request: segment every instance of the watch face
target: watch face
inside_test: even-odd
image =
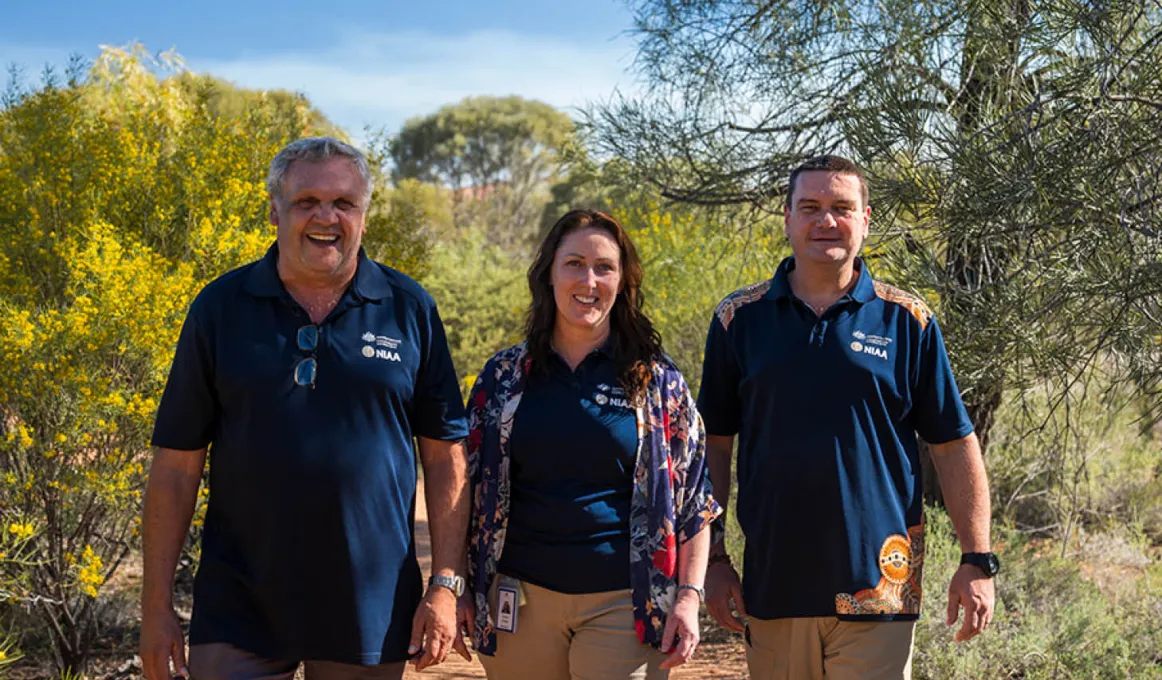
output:
[[[986,562],[985,568],[988,575],[993,576],[999,572],[1000,568],[1000,564],[998,559],[995,554],[987,553],[985,562]]]
[[[464,579],[458,576],[453,577],[440,575],[432,575],[429,580],[431,584],[447,588],[453,592],[456,597],[460,597],[463,592],[465,584]]]
[[[967,553],[962,556],[961,564],[969,564],[978,567],[986,576],[990,578],[996,575],[1000,570],[1000,562],[994,553]]]

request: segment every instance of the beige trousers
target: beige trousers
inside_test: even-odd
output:
[[[515,633],[498,632],[496,656],[478,655],[490,680],[665,680],[670,673],[656,668],[666,657],[653,648],[639,644],[635,631],[630,591],[626,590],[589,594],[564,594],[522,582],[524,603],[518,607]],[[494,613],[497,598],[494,591],[489,605]]]
[[[748,626],[747,662],[751,680],[910,680],[915,621],[883,622],[861,622],[841,621],[834,617],[806,617],[769,620],[750,618]]]
[[[191,645],[188,658],[191,680],[293,680],[299,661],[287,661],[267,659],[225,643]],[[306,680],[402,680],[406,662],[367,666],[325,661],[303,661]]]

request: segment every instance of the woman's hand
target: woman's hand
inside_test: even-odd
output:
[[[692,657],[700,639],[698,618],[700,603],[698,593],[689,589],[680,589],[675,604],[667,619],[662,638],[660,651],[669,656],[660,664],[659,669],[670,669],[684,664]]]

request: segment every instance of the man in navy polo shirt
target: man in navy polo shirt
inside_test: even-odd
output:
[[[226,274],[205,287],[190,307],[155,423],[153,463],[145,499],[141,653],[146,678],[158,680],[187,672],[182,635],[172,605],[173,577],[209,449],[210,491],[190,629],[190,670],[197,679],[291,678],[302,661],[309,679],[402,678],[405,660],[416,654],[419,669],[442,661],[453,646],[468,657],[455,617],[467,517],[466,459],[460,441],[467,434],[465,416],[442,325],[432,298],[412,279],[368,259],[360,246],[372,184],[367,160],[355,148],[332,138],[310,138],[289,144],[273,159],[268,183],[271,221],[277,228],[277,241],[263,259]],[[424,595],[413,534],[416,475],[413,437],[423,466],[433,546],[433,581]]]
[[[831,680],[910,677],[914,623],[920,611],[923,548],[922,483],[916,435],[928,442],[965,559],[949,586],[948,626],[965,610],[957,640],[967,640],[982,631],[992,618],[997,560],[989,551],[989,486],[980,449],[951,372],[939,327],[921,299],[875,280],[858,254],[871,220],[866,183],[860,170],[848,160],[826,155],[809,160],[791,173],[784,224],[793,252],[770,280],[736,291],[720,304],[709,329],[698,405],[708,432],[708,459],[716,499],[729,498],[733,439],[738,434],[738,520],[745,537],[745,583],[741,584],[717,531],[707,577],[707,607],[721,625],[747,634],[749,671],[754,680],[827,678]],[[731,614],[730,602],[747,623]]]

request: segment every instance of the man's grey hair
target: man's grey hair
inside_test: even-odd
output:
[[[373,188],[372,176],[369,164],[364,154],[354,147],[333,137],[323,136],[298,139],[288,144],[279,151],[271,162],[267,182],[267,188],[271,197],[281,200],[287,171],[295,160],[315,163],[338,157],[347,158],[353,163],[361,176],[364,184],[363,201],[365,209],[369,203]]]

